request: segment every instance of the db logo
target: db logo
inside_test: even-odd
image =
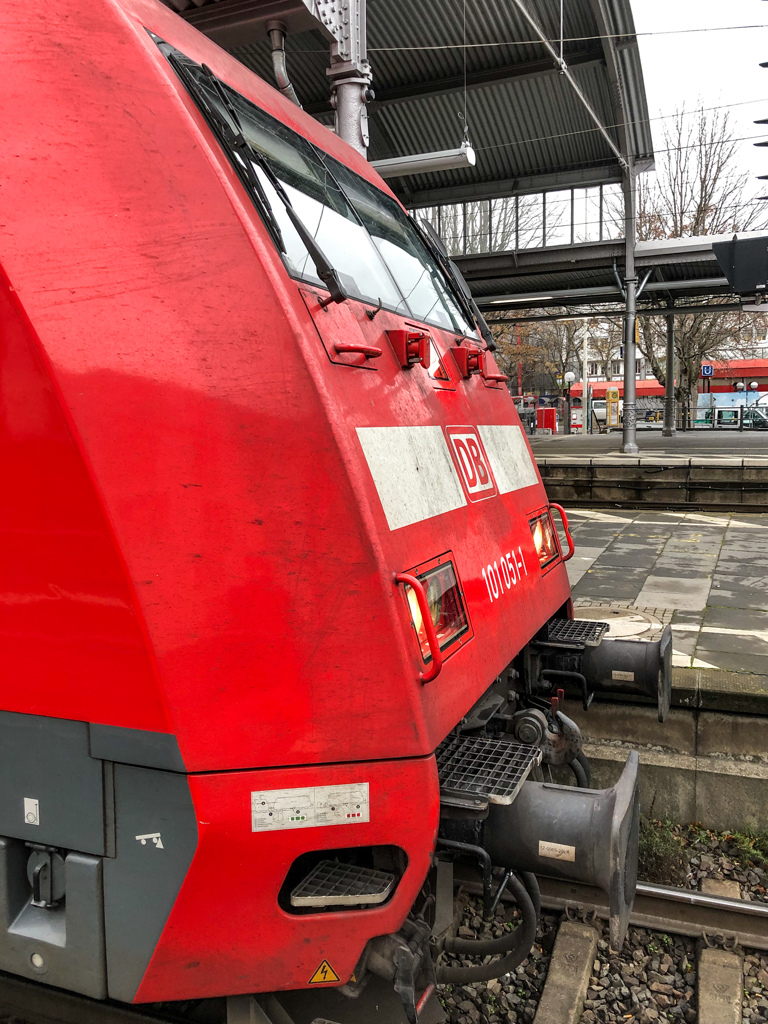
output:
[[[470,501],[476,501],[497,495],[497,491],[486,453],[476,429],[469,426],[454,426],[446,428],[449,445],[465,491]]]

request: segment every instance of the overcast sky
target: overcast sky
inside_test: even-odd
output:
[[[768,69],[760,69],[759,62],[768,60],[768,28],[748,31],[712,32],[686,35],[639,38],[650,117],[669,114],[684,104],[688,108],[764,100],[731,109],[737,136],[757,136],[762,130],[768,140],[768,126],[756,126],[753,120],[768,116]],[[637,33],[729,25],[768,25],[768,2],[762,0],[676,0],[631,0]],[[740,143],[740,155],[743,166],[751,175],[768,174],[768,149],[757,149],[750,140]],[[652,121],[655,147],[663,148],[663,121]],[[768,195],[768,183],[758,183],[753,179],[754,188],[764,186]]]

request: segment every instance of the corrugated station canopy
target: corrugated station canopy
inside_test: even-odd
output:
[[[600,242],[454,257],[469,283],[481,309],[488,312],[623,302],[616,269],[621,267],[624,251],[624,240],[607,240]],[[712,247],[715,242],[731,240],[733,235],[637,242],[635,256],[639,282],[646,281],[639,301],[658,302],[673,298],[682,302],[695,297],[729,295],[731,289],[715,257]]]
[[[477,155],[477,166],[394,179],[390,183],[408,206],[426,206],[621,181],[621,156],[628,156],[639,172],[652,166],[653,152],[640,59],[629,0],[569,0],[564,6],[563,54],[569,73],[608,133],[606,138],[520,8],[521,4],[560,53],[560,0],[447,0],[369,0],[367,11],[368,56],[372,66],[375,99],[369,104],[371,161],[458,147],[463,140],[465,112],[469,136]],[[322,15],[330,0],[163,0],[267,81],[274,80],[265,23],[277,17],[287,25],[288,72],[304,108],[329,125],[333,120],[326,69],[329,64],[329,38],[308,8]]]

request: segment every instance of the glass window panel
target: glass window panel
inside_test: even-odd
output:
[[[574,242],[579,243],[598,241],[600,237],[600,188],[595,188],[574,190]]]
[[[622,190],[620,184],[611,184],[603,186],[603,218],[604,226],[603,239],[619,239],[624,237],[624,203]]]
[[[492,233],[490,246],[493,251],[502,251],[513,250],[517,247],[516,236],[516,197],[507,197],[491,201],[491,229]]]
[[[465,204],[466,244],[466,253],[481,253],[489,251],[489,201],[480,201]]]
[[[451,255],[462,255],[464,251],[464,215],[463,204],[449,204],[441,207],[441,236],[446,247]]]
[[[518,244],[520,249],[538,247],[543,244],[543,210],[541,194],[519,196],[519,240]]]
[[[438,206],[414,209],[412,213],[420,223],[425,221],[430,223],[436,232],[440,233]]]
[[[302,223],[318,243],[349,295],[460,333],[475,334],[473,325],[466,321],[448,281],[399,203],[222,83],[251,150],[262,153]],[[269,177],[257,161],[232,145],[217,123],[233,124],[233,116],[224,106],[220,94],[202,68],[163,43],[164,51],[181,60],[188,76],[194,81],[193,95],[214,127],[230,160],[248,184],[247,163],[258,179],[274,220],[278,223],[285,251],[282,255],[287,268],[294,277],[320,285],[315,265]]]
[[[546,194],[546,237],[545,244],[549,246],[570,244],[571,238],[571,192],[567,191],[550,192]]]
[[[399,204],[333,158],[326,156],[325,161],[353,207],[398,286],[413,316],[451,330],[471,334],[471,326],[467,324],[442,274],[425,248]]]

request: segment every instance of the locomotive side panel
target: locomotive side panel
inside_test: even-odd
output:
[[[207,150],[182,93],[145,29],[108,5],[87,12],[71,1],[34,41],[50,74],[32,83],[21,56],[29,41],[7,33],[9,75],[17,92],[4,110],[19,155],[46,144],[48,156],[20,179],[9,153],[5,164],[10,211],[2,248],[5,263],[39,336],[98,485],[136,592],[185,765],[191,770],[397,755],[425,750],[418,711],[404,715],[416,685],[403,692],[401,658],[391,626],[360,630],[360,623],[387,623],[394,604],[382,589],[353,495],[316,395],[317,386],[296,350],[296,335],[314,328],[258,217],[243,205],[224,158]],[[102,716],[81,705],[77,717],[128,726],[116,707]],[[38,711],[52,711],[52,692],[40,686]],[[69,128],[68,146],[52,145],[62,122]],[[360,726],[374,718],[383,725],[373,736]],[[89,184],[76,190],[70,184],[85,172]],[[178,20],[158,5],[158,17]],[[346,728],[337,729],[342,706]]]
[[[34,329],[20,307],[17,295],[0,269],[0,465],[6,498],[0,507],[0,591],[2,604],[3,710],[107,723],[166,734],[168,725],[132,589],[88,467],[76,443]]]

